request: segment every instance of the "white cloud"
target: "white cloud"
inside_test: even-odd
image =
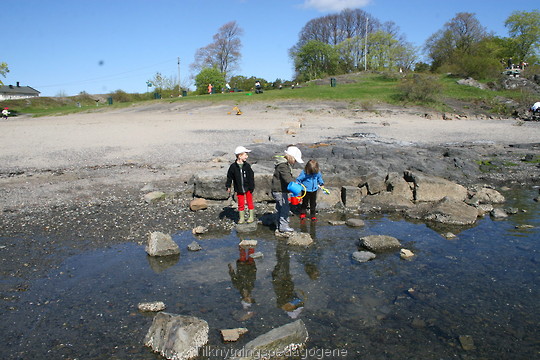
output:
[[[304,0],[304,7],[309,8],[313,8],[321,12],[334,11],[340,11],[347,8],[352,8],[350,9],[359,8],[368,5],[372,0]]]

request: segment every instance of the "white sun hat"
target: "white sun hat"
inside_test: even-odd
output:
[[[243,146],[239,146],[237,147],[236,147],[235,151],[235,155],[237,155],[243,153],[248,153],[252,151],[247,149]]]
[[[287,154],[293,156],[297,163],[304,163],[304,161],[302,159],[302,154],[300,150],[300,149],[295,146],[289,146],[285,152],[285,154]]]

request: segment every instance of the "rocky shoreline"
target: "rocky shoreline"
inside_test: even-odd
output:
[[[25,171],[18,174],[1,174],[5,179],[18,180],[23,188],[33,181],[26,199],[10,206],[3,205],[1,231],[5,240],[2,246],[3,267],[2,276],[25,279],[33,274],[38,275],[63,258],[78,252],[126,242],[144,243],[148,233],[154,231],[169,233],[205,226],[212,232],[229,232],[235,225],[235,208],[220,185],[227,163],[222,153],[216,153],[209,163],[214,167],[196,168],[192,174],[183,169],[137,167],[132,164],[123,166],[73,170],[67,169],[35,173]],[[534,186],[540,183],[539,166],[540,144],[499,145],[495,144],[463,144],[425,147],[380,143],[363,139],[352,138],[312,144],[299,144],[306,158],[317,158],[321,164],[326,183],[330,188],[357,187],[369,176],[383,178],[389,174],[409,171],[445,179],[466,187],[491,187],[495,189]],[[253,155],[250,160],[257,173],[271,174],[272,156],[280,152],[284,144],[252,144]],[[82,189],[76,180],[90,173],[98,179],[116,176],[128,178],[138,172],[137,178],[148,181],[108,184],[98,183],[92,187]],[[269,186],[262,176],[257,183],[257,213],[259,217],[273,210],[273,204],[269,203]],[[208,198],[210,205],[205,211],[192,212],[188,207],[194,195]],[[64,177],[71,178],[72,182],[60,181],[65,187],[56,192],[48,192],[46,197],[39,194],[41,188]],[[166,196],[160,201],[146,203],[143,195],[155,190],[162,191]],[[196,178],[201,174],[211,177],[207,189],[202,188],[202,182]],[[333,203],[319,211],[341,211]],[[2,196],[9,205],[9,192],[3,192]],[[39,205],[31,201],[39,196]]]

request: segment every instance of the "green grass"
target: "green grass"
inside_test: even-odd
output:
[[[496,112],[503,113],[506,109],[498,108],[494,101],[494,97],[501,96],[519,100],[522,96],[519,91],[499,91],[483,90],[468,86],[458,85],[455,78],[447,76],[440,76],[440,81],[443,89],[440,101],[429,103],[411,103],[400,100],[400,94],[397,86],[399,82],[399,75],[394,74],[368,73],[360,73],[348,76],[348,81],[341,82],[338,76],[336,87],[331,87],[329,80],[320,85],[311,82],[292,89],[287,87],[280,90],[265,90],[263,94],[256,94],[252,92],[245,92],[205,95],[194,95],[190,93],[187,97],[179,98],[167,98],[156,100],[143,100],[148,94],[125,94],[125,102],[114,101],[112,105],[101,102],[97,107],[93,97],[89,95],[82,95],[64,98],[50,98],[44,97],[0,102],[0,107],[8,106],[17,113],[26,113],[34,116],[57,115],[63,115],[81,112],[88,112],[110,108],[119,108],[146,103],[167,102],[192,102],[211,103],[230,102],[236,104],[243,104],[261,101],[267,102],[291,100],[312,101],[328,100],[343,101],[349,103],[351,107],[359,107],[369,110],[377,103],[383,103],[397,105],[417,105],[441,111],[448,111],[447,99],[452,99],[468,102],[473,106],[486,104]],[[77,101],[81,106],[77,107]]]

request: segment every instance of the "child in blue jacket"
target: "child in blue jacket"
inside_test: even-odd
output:
[[[317,193],[319,187],[324,189],[324,182],[320,171],[318,162],[315,160],[310,160],[306,163],[305,168],[297,178],[296,181],[302,184],[306,187],[306,193],[301,204],[300,219],[305,220],[308,206],[309,204],[310,212],[311,221],[317,221],[316,215]]]

